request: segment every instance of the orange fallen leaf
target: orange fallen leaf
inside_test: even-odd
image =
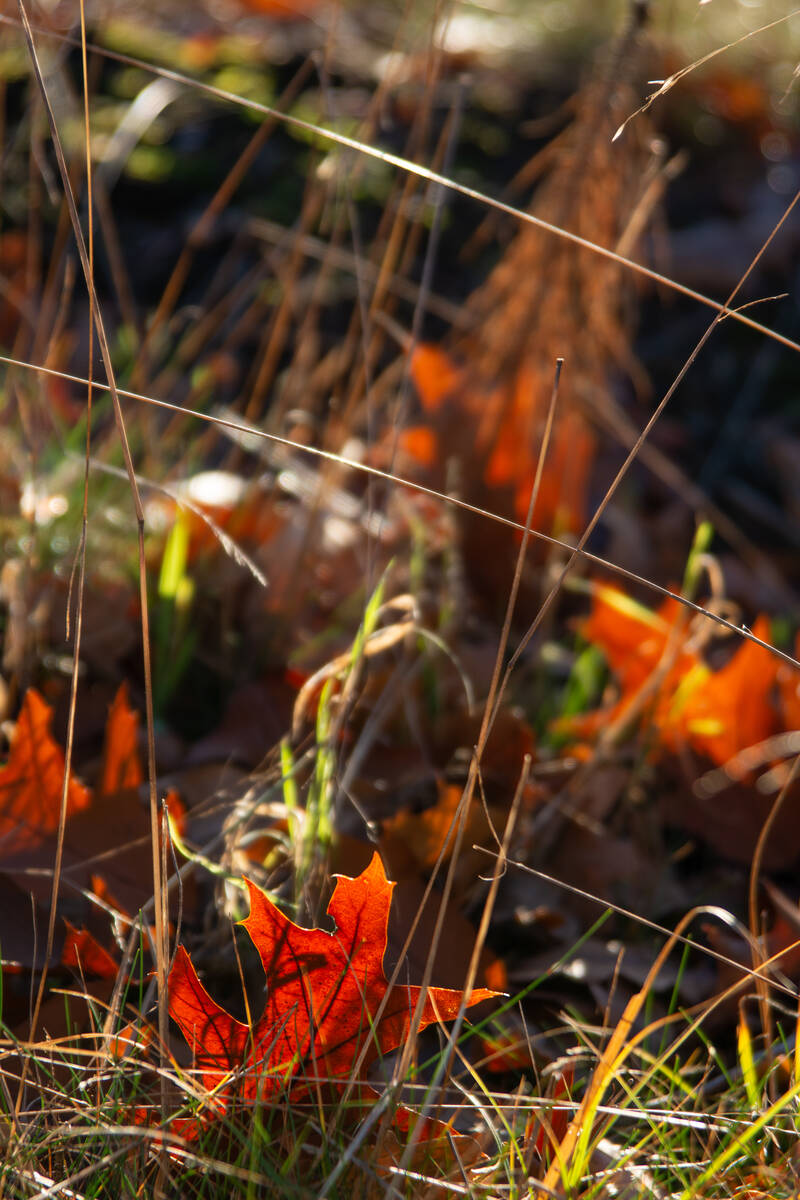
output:
[[[525,437],[523,431],[530,433],[531,405],[534,383],[532,371],[523,364],[505,386],[495,388],[486,405],[486,423],[483,427],[483,435],[488,438],[489,450],[485,471],[486,483],[493,488],[518,484],[525,472],[532,481],[533,475],[532,466],[533,438]]]
[[[577,412],[567,412],[553,430],[552,441],[543,468],[538,495],[531,522],[532,528],[539,529],[551,527],[558,532],[581,532],[587,505],[590,472],[595,458],[597,445],[596,438],[582,417]],[[534,456],[529,451],[527,461],[521,463],[514,481],[516,486],[514,505],[516,518],[521,523],[526,520],[537,464]],[[519,425],[515,435],[527,446],[528,438],[521,438]]]
[[[779,715],[772,701],[772,693],[778,673],[778,659],[768,651],[747,639],[741,644],[728,663],[718,671],[709,674],[689,691],[685,701],[671,721],[663,727],[664,744],[677,748],[681,742],[688,742],[694,750],[721,766],[746,747],[757,744],[779,731]],[[769,641],[770,631],[768,618],[760,616],[753,625],[752,632],[763,641]]]
[[[65,920],[66,934],[61,959],[62,965],[76,969],[83,975],[107,979],[115,979],[118,972],[118,965],[110,954],[87,929],[78,930],[70,922]]]
[[[402,432],[399,444],[423,470],[446,466],[451,457],[460,460],[467,498],[482,499],[481,489],[508,489],[513,515],[521,522],[526,519],[545,418],[540,380],[529,363],[522,363],[511,377],[486,383],[473,376],[468,365],[457,365],[443,350],[431,344],[420,344],[412,353],[410,371],[425,421]],[[576,531],[583,526],[590,472],[596,453],[596,439],[582,413],[571,408],[558,415],[545,461],[532,523],[534,528]]]
[[[252,11],[266,14],[274,20],[284,22],[298,20],[304,17],[309,17],[319,6],[319,0],[238,0],[243,7]]]
[[[403,985],[388,986],[383,965],[393,884],[388,881],[378,854],[358,878],[339,876],[327,911],[336,923],[335,933],[301,928],[288,919],[255,884],[247,880],[251,909],[243,924],[261,958],[267,982],[267,999],[263,1013],[251,1030],[213,1001],[199,979],[186,949],[179,946],[169,978],[169,1009],[192,1050],[194,1061],[207,1088],[221,1087],[219,1100],[226,1101],[231,1091],[230,1071],[242,1070],[240,1093],[247,1099],[275,1097],[289,1080],[293,1096],[307,1090],[307,1075],[340,1082],[350,1076],[363,1049],[363,1066],[403,1044],[422,989]],[[462,991],[431,987],[425,997],[420,1028],[455,1017],[463,1000]],[[470,1006],[498,994],[486,989],[474,989],[466,1001]]]
[[[405,845],[416,867],[423,872],[432,869],[442,853],[444,862],[448,861],[453,852],[457,823],[457,812],[462,799],[464,788],[460,785],[440,781],[438,790],[439,794],[436,804],[420,812],[400,811],[385,820],[382,825],[382,834],[398,840]],[[480,802],[472,802],[462,843],[465,848],[484,839],[490,831]]]
[[[92,893],[118,913],[125,917],[130,917],[130,913],[124,908],[114,896],[110,890],[106,880],[102,875],[92,873],[90,876],[90,885]]]
[[[680,644],[674,647],[674,655],[667,664],[662,678],[654,683],[653,674],[662,662],[672,632],[680,616],[680,605],[668,597],[658,610],[652,610],[629,597],[623,590],[613,585],[594,584],[590,617],[581,625],[581,633],[588,641],[601,648],[620,689],[616,703],[553,722],[555,729],[591,741],[605,728],[626,718],[635,708],[641,689],[648,687],[649,693],[643,709],[655,729],[669,722],[672,705],[682,683],[693,686],[707,670],[697,654]],[[578,758],[589,759],[592,753],[584,744],[571,748]]]
[[[464,386],[464,375],[445,352],[433,344],[423,343],[415,347],[410,362],[410,374],[422,406],[427,413],[435,411],[442,405],[443,401]]]
[[[186,832],[188,816],[188,810],[177,788],[170,788],[164,797],[163,804],[169,816],[170,826],[182,837]]]
[[[146,1052],[154,1041],[156,1036],[154,1030],[149,1025],[139,1022],[135,1023],[128,1023],[118,1030],[116,1034],[109,1039],[108,1046],[109,1053],[116,1059],[121,1059],[133,1054],[142,1054]],[[145,1123],[140,1120],[136,1123]]]
[[[485,1056],[480,1064],[480,1069],[496,1073],[530,1069],[532,1062],[531,1048],[526,1038],[511,1030],[498,1027],[485,1032],[481,1038],[481,1045]]]
[[[678,617],[680,608],[677,602],[668,597],[658,610],[652,610],[630,598],[622,589],[612,585],[597,585],[593,590],[590,618],[583,624],[581,632],[587,640],[601,647],[612,670],[618,679],[624,692],[637,688],[645,682],[658,664],[665,650],[670,633]],[[681,648],[676,663],[677,673],[681,677],[699,661],[696,655]]]
[[[0,771],[0,855],[16,853],[39,844],[46,835],[54,833],[59,824],[65,761],[63,752],[51,735],[53,711],[36,690],[30,688],[24,697],[6,765]],[[68,782],[66,808],[67,816],[88,807],[91,798],[89,790],[72,776]]]
[[[462,784],[438,781],[438,801],[432,806],[419,812],[400,810],[382,822],[380,840],[381,851],[388,866],[397,879],[424,876],[431,872],[441,857],[443,863],[449,862],[453,854],[459,821],[458,810],[464,791]],[[454,897],[463,897],[485,865],[485,858],[474,846],[487,843],[495,844],[492,827],[480,798],[474,797],[470,804],[453,878]],[[504,809],[497,805],[489,805],[489,817],[496,827],[502,829],[507,815]],[[496,990],[505,990],[501,983]]]
[[[129,706],[127,684],[122,682],[111,705],[106,726],[103,765],[99,791],[101,795],[107,796],[127,788],[138,788],[145,779],[138,749],[139,714]]]
[[[438,437],[432,429],[426,426],[414,426],[403,431],[399,437],[399,447],[423,468],[432,468],[436,462],[440,452]]]
[[[697,652],[679,644],[642,710],[658,734],[660,746],[678,752],[685,746],[721,766],[742,750],[777,733],[782,721],[772,696],[779,678],[778,660],[769,651],[748,640],[740,645],[726,665],[714,672]],[[609,708],[593,711],[558,724],[588,738],[624,715],[662,661],[679,614],[677,602],[668,598],[656,612],[636,603],[616,587],[601,585],[594,589],[590,619],[583,626],[584,636],[603,650],[620,687],[620,699]],[[769,642],[769,619],[760,615],[752,628],[755,636]]]

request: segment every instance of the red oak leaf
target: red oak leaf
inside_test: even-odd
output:
[[[192,1050],[195,1062],[207,1087],[216,1088],[232,1070],[244,1069],[240,1092],[245,1098],[268,1098],[280,1092],[290,1078],[295,1095],[305,1090],[304,1077],[343,1079],[351,1076],[363,1049],[363,1065],[400,1046],[406,1036],[422,989],[399,984],[390,989],[383,967],[393,883],[388,882],[378,853],[358,878],[339,876],[327,911],[337,925],[334,933],[299,927],[286,917],[255,884],[247,880],[251,909],[244,924],[261,958],[267,982],[267,999],[264,1011],[251,1030],[215,1003],[200,982],[186,950],[179,946],[169,978],[169,1009]],[[464,994],[457,990],[429,987],[422,1011],[421,1027],[456,1017]],[[467,1000],[469,1006],[498,994],[486,989],[474,989]]]
[[[39,844],[46,835],[54,833],[58,828],[65,761],[63,752],[50,734],[53,711],[36,690],[29,689],[24,698],[6,765],[0,771],[0,855],[13,854]],[[67,816],[87,807],[91,798],[88,790],[74,778],[69,779],[67,794]]]

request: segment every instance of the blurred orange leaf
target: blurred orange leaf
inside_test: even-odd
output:
[[[777,733],[782,723],[773,696],[779,676],[778,659],[768,651],[747,639],[721,669],[713,672],[697,652],[678,642],[674,649],[674,658],[666,660],[663,678],[657,683],[643,708],[658,734],[661,745],[675,752],[686,746],[721,766],[742,750]],[[602,648],[620,686],[620,698],[614,705],[559,724],[583,736],[591,736],[624,714],[662,662],[680,613],[678,603],[668,598],[657,612],[644,607],[613,586],[601,585],[594,588],[591,615],[583,627],[584,637]],[[754,635],[769,642],[769,620],[761,615],[753,626]]]
[[[240,4],[249,10],[265,14],[278,21],[290,21],[309,16],[319,5],[319,0],[239,0]]]
[[[611,585],[598,585],[593,590],[590,618],[582,625],[583,636],[589,641],[601,647],[612,670],[619,680],[623,690],[627,692],[642,685],[658,664],[665,650],[670,632],[679,616],[679,604],[668,597],[656,612],[633,600],[621,589]],[[676,666],[681,677],[699,661],[696,655],[681,649]]]
[[[408,454],[421,466],[429,468],[435,464],[439,455],[439,443],[437,435],[431,428],[424,426],[415,426],[402,432],[399,439],[399,447]]]
[[[108,1046],[109,1052],[115,1059],[120,1059],[134,1053],[142,1053],[146,1051],[155,1039],[155,1032],[150,1026],[140,1023],[128,1023],[119,1030],[109,1041]],[[137,1113],[137,1123],[146,1123],[138,1119]]]
[[[410,370],[426,423],[409,428],[401,435],[400,444],[421,467],[429,471],[437,463],[445,467],[450,458],[461,459],[467,495],[479,496],[481,487],[509,490],[515,518],[525,520],[536,470],[545,414],[541,381],[529,364],[523,363],[510,378],[487,382],[472,376],[468,367],[456,365],[442,348],[422,343],[412,353]],[[596,440],[583,415],[573,408],[558,413],[544,466],[532,524],[536,529],[580,530],[584,520],[590,470],[595,458]]]
[[[557,423],[543,468],[538,495],[532,518],[532,529],[552,528],[558,532],[581,532],[586,509],[589,478],[596,451],[596,438],[579,413],[569,412]],[[537,465],[535,454],[527,450],[527,460],[522,463],[516,477],[515,514],[519,522],[526,521]],[[518,426],[515,432],[518,440],[527,447],[528,439],[520,436],[522,430]]]
[[[106,726],[103,766],[99,791],[101,795],[110,795],[121,790],[140,786],[145,778],[138,751],[138,737],[139,715],[129,707],[127,684],[122,682],[111,705]]]
[[[747,639],[741,644],[728,663],[718,671],[708,674],[698,686],[691,690],[680,710],[664,728],[664,743],[674,745],[685,739],[696,751],[722,766],[744,748],[759,743],[777,732],[779,727],[778,713],[772,702],[772,693],[778,673],[778,659],[766,650]],[[763,641],[769,641],[770,632],[769,620],[761,615],[754,624],[752,632]]]
[[[464,373],[454,365],[446,353],[433,344],[423,343],[415,348],[411,357],[410,374],[424,411],[429,413],[438,410],[446,398],[464,387]]]
[[[58,829],[65,763],[64,754],[51,735],[52,710],[37,691],[29,689],[24,698],[6,765],[0,771],[0,854],[12,854],[39,844],[45,835],[54,833]],[[90,791],[72,776],[67,787],[66,816],[86,808],[90,802]]]
[[[443,861],[447,861],[452,854],[455,836],[457,810],[463,794],[463,786],[441,782],[439,786],[439,795],[436,804],[420,812],[400,811],[383,821],[382,832],[400,840],[404,843],[418,868],[424,871],[432,869],[444,849]],[[464,845],[468,846],[483,839],[488,832],[488,826],[483,812],[479,804],[472,802],[464,838]]]
[[[481,1064],[481,1069],[496,1073],[530,1069],[532,1062],[531,1047],[525,1037],[514,1032],[510,1029],[492,1028],[480,1038],[485,1057]]]

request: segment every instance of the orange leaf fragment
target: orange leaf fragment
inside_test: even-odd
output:
[[[424,874],[432,870],[441,856],[443,862],[448,862],[453,855],[460,806],[464,790],[461,784],[453,784],[440,780],[438,784],[438,798],[436,804],[420,812],[402,810],[383,820],[381,832],[381,846],[390,868],[399,877],[420,872]],[[482,856],[473,846],[490,839],[491,825],[479,800],[473,798],[468,811],[455,876],[457,891],[470,885],[481,868]],[[492,806],[488,814],[502,825],[503,814]]]
[[[644,683],[658,664],[664,652],[670,632],[679,614],[679,604],[668,597],[657,611],[651,610],[630,598],[623,590],[612,585],[599,585],[593,591],[591,615],[581,628],[585,638],[603,649],[609,665],[620,682],[623,692],[634,690]],[[679,678],[700,661],[695,654],[682,650],[678,654],[675,669]]]
[[[429,469],[436,463],[439,456],[439,442],[436,432],[429,427],[420,425],[411,427],[405,430],[399,436],[399,447],[421,466]]]
[[[673,744],[683,738],[697,751],[721,766],[743,749],[761,742],[777,732],[779,727],[778,714],[771,702],[771,695],[778,673],[778,660],[773,654],[747,639],[740,646],[728,663],[719,670],[708,675],[702,683],[690,692],[665,740]],[[764,641],[769,641],[770,632],[769,620],[764,616],[759,616],[752,628],[754,635]]]
[[[443,861],[448,861],[453,851],[457,821],[457,815],[463,792],[462,786],[440,781],[438,801],[435,805],[418,813],[401,810],[386,819],[383,823],[383,832],[404,842],[413,860],[419,869],[430,870],[443,852]],[[464,838],[465,845],[481,840],[489,829],[479,805],[471,804],[467,829]]]
[[[319,0],[239,0],[245,8],[255,12],[266,14],[274,20],[279,21],[294,21],[311,15],[319,5]]]
[[[576,412],[567,412],[553,430],[552,442],[544,462],[538,495],[532,518],[532,529],[552,528],[557,531],[578,532],[582,529],[588,504],[590,476],[596,455],[597,444],[595,436],[581,415]],[[517,440],[528,452],[518,473],[514,504],[517,520],[522,523],[526,519],[537,467],[537,454],[527,450],[529,441],[522,426],[516,429]]]
[[[127,788],[138,788],[145,779],[138,749],[139,714],[129,706],[127,685],[124,681],[120,686],[112,703],[106,725],[103,764],[100,787],[100,795],[109,795]]]
[[[767,739],[781,728],[781,717],[771,695],[782,678],[777,658],[768,651],[747,639],[720,670],[712,671],[696,652],[679,645],[660,682],[648,698],[647,711],[663,746],[675,752],[687,746],[721,767],[744,749]],[[662,661],[677,614],[677,603],[668,598],[658,611],[649,610],[613,586],[601,585],[594,590],[591,616],[582,629],[585,637],[602,648],[620,686],[620,700],[613,708],[588,713],[569,721],[569,728],[588,737],[625,711]],[[758,616],[752,632],[763,641],[769,641],[770,629],[766,616]],[[782,695],[784,722],[792,697],[787,689]]]
[[[155,1039],[155,1034],[152,1028],[146,1024],[136,1023],[127,1023],[108,1041],[108,1051],[115,1059],[121,1059],[135,1053],[141,1054],[145,1053]],[[137,1119],[137,1123],[144,1123],[144,1122]]]
[[[538,1114],[535,1110],[529,1118],[525,1133],[525,1143],[550,1162],[566,1133],[570,1117],[574,1111],[574,1107],[571,1103],[566,1107],[549,1105]],[[549,1092],[551,1101],[570,1101],[574,1079],[574,1069],[569,1065],[565,1070],[554,1076]]]
[[[327,911],[337,925],[334,933],[299,927],[286,917],[256,885],[247,880],[251,909],[243,924],[261,958],[267,982],[267,999],[263,1013],[251,1030],[217,1005],[200,982],[187,951],[179,946],[169,978],[169,1009],[192,1050],[195,1062],[207,1087],[216,1088],[233,1069],[244,1069],[239,1093],[247,1099],[274,1097],[290,1079],[294,1095],[306,1090],[308,1076],[337,1081],[350,1077],[363,1050],[363,1066],[402,1044],[422,989],[397,984],[390,990],[383,968],[393,884],[388,881],[377,852],[366,870],[356,878],[339,876]],[[456,1017],[463,998],[462,991],[429,987],[422,1012],[421,1027]],[[474,989],[466,1001],[470,1006],[498,994],[486,989]]]
[[[187,807],[177,789],[171,787],[164,798],[164,805],[169,814],[170,820],[174,825],[179,835],[183,836],[186,830],[188,815]]]
[[[39,844],[45,835],[54,833],[58,829],[65,762],[64,754],[51,735],[52,709],[35,689],[29,689],[24,697],[6,765],[0,771],[0,854],[15,853]],[[90,791],[71,776],[67,787],[66,810],[67,816],[87,807],[90,802]]]
[[[463,385],[463,373],[443,350],[430,343],[422,343],[415,348],[410,361],[410,373],[422,407],[427,412],[435,412],[451,394]]]
[[[531,1050],[526,1040],[509,1031],[501,1030],[485,1033],[480,1040],[486,1057],[481,1064],[481,1068],[495,1073],[528,1069],[531,1065]]]
[[[87,929],[78,930],[69,921],[65,920],[66,934],[61,959],[62,965],[76,969],[85,975],[106,979],[115,979],[118,972],[118,965],[110,954]]]
[[[593,587],[591,614],[581,627],[582,636],[603,650],[609,666],[619,684],[620,698],[614,705],[555,721],[554,727],[584,738],[592,739],[614,721],[623,718],[662,661],[673,629],[680,615],[680,605],[668,597],[658,610],[652,610],[636,601],[615,585],[597,584]],[[678,644],[674,649],[674,655],[658,685],[648,694],[646,710],[657,729],[670,721],[673,703],[681,683],[694,686],[706,669],[697,655]],[[579,757],[590,758],[591,754],[587,747],[572,747]]]
[[[126,917],[130,917],[130,914],[113,895],[104,877],[98,874],[90,874],[90,884],[93,894],[118,913]]]

